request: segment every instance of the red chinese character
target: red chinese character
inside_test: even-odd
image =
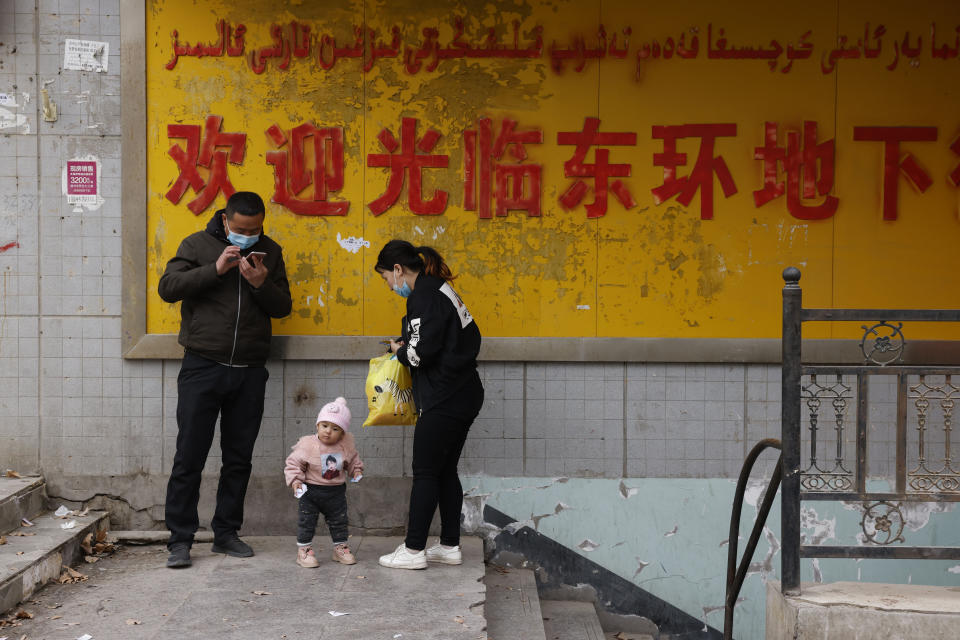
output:
[[[304,123],[292,129],[292,152],[285,150],[275,150],[266,152],[266,162],[274,166],[275,189],[272,201],[281,204],[297,215],[346,215],[350,203],[343,201],[333,202],[327,200],[329,191],[339,191],[343,186],[344,153],[343,144],[343,131],[341,127],[330,127],[318,128],[312,123]],[[267,135],[277,147],[285,146],[289,139],[276,124],[267,129]],[[314,166],[312,173],[308,169],[306,158],[306,144],[308,139],[312,139]],[[299,199],[295,196],[311,184],[315,185],[312,200]]]
[[[515,132],[517,122],[507,118],[503,120],[499,134],[494,143],[492,121],[488,118],[482,118],[478,120],[479,140],[479,154],[477,148],[478,130],[464,131],[465,160],[464,206],[466,210],[477,210],[477,190],[479,190],[479,218],[491,218],[491,185],[495,181],[496,216],[506,216],[509,210],[526,210],[529,216],[541,216],[541,188],[542,166],[535,164],[509,164],[497,162],[503,158],[506,149],[510,146],[510,155],[518,161],[526,160],[527,156],[524,144],[542,144],[542,132],[538,130]],[[475,183],[479,156],[479,186]],[[525,180],[527,197],[523,196]]]
[[[221,191],[228,198],[236,191],[227,177],[226,162],[237,165],[242,163],[245,152],[246,133],[221,133],[222,117],[210,115],[206,118],[202,143],[200,137],[200,125],[171,124],[167,126],[168,138],[183,138],[188,142],[186,151],[178,144],[174,144],[168,151],[168,155],[175,160],[180,171],[178,178],[166,194],[166,199],[175,204],[179,203],[188,187],[192,188],[198,195],[186,205],[197,216],[210,205]],[[197,169],[201,166],[210,170],[206,184]],[[226,151],[216,150],[217,147],[229,147],[229,156]]]
[[[900,156],[900,143],[906,141],[935,141],[937,137],[937,127],[881,127],[863,126],[854,128],[854,141],[884,141],[883,217],[884,220],[896,220],[898,213],[898,175],[901,170],[915,187],[924,193],[932,183],[932,179],[919,165],[912,154],[907,153],[901,161]]]
[[[827,194],[832,190],[834,177],[835,140],[817,144],[817,122],[804,121],[803,126],[803,145],[801,149],[799,131],[787,131],[787,150],[777,145],[777,123],[765,122],[765,146],[755,148],[754,158],[764,161],[764,187],[753,192],[755,204],[758,208],[773,199],[782,196],[785,190],[783,181],[777,181],[779,162],[787,173],[787,207],[790,214],[799,219],[810,220],[830,218],[837,211],[838,199]],[[803,204],[802,200],[813,198],[818,195],[826,197],[823,203],[814,205]],[[803,172],[802,186],[800,181],[801,168]],[[820,177],[816,177],[819,163]]]
[[[375,216],[382,214],[394,204],[399,196],[403,187],[405,172],[409,172],[410,180],[408,199],[408,205],[413,213],[421,215],[440,215],[445,209],[448,193],[437,189],[433,198],[427,202],[422,199],[422,168],[448,168],[449,159],[447,155],[426,155],[435,145],[442,134],[430,128],[417,144],[416,139],[417,118],[402,118],[401,140],[399,144],[389,129],[383,129],[377,137],[389,154],[368,154],[367,167],[389,167],[391,171],[386,191],[378,198],[367,205]],[[394,154],[399,145],[400,153]],[[416,154],[417,148],[424,154]]]
[[[679,193],[677,201],[687,207],[697,190],[701,188],[701,220],[713,219],[713,174],[717,175],[725,197],[729,198],[738,191],[722,156],[713,157],[715,138],[736,136],[736,123],[723,123],[719,124],[652,126],[652,138],[664,140],[664,153],[654,153],[654,166],[663,166],[664,184],[653,189],[654,202],[658,205]],[[676,139],[696,136],[702,139],[696,163],[690,175],[680,178],[676,178],[676,167],[686,165],[687,155],[676,151]]]
[[[572,158],[564,163],[565,177],[572,178],[594,177],[594,202],[585,206],[589,218],[601,217],[607,212],[608,177],[629,177],[631,173],[631,164],[609,164],[609,149],[596,149],[595,154],[595,164],[583,164],[586,155],[592,145],[636,145],[636,134],[627,132],[609,133],[599,133],[600,119],[587,117],[582,132],[558,132],[558,144],[577,146]],[[580,203],[588,188],[587,183],[577,179],[558,200],[567,209],[571,209]],[[617,198],[626,209],[634,207],[636,203],[623,181],[614,180],[609,187]]]
[[[960,164],[958,164],[956,168],[950,173],[949,178],[954,186],[960,186]],[[960,155],[960,137],[958,137],[953,143],[950,148],[955,154]]]

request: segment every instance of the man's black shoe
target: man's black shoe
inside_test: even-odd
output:
[[[215,540],[212,546],[211,551],[215,553],[221,553],[235,557],[250,557],[254,555],[252,548],[244,542],[235,534],[231,537],[220,541]]]
[[[169,555],[167,561],[166,566],[170,568],[183,568],[191,566],[192,562],[190,556],[190,545],[187,543],[175,543],[169,547]]]

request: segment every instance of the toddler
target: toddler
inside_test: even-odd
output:
[[[348,475],[356,482],[362,477],[363,464],[356,449],[354,438],[349,432],[351,413],[344,398],[338,397],[335,401],[325,405],[318,414],[316,424],[317,434],[301,437],[286,460],[284,472],[287,485],[292,487],[299,500],[297,544],[298,548],[297,563],[300,567],[313,568],[320,566],[311,547],[319,514],[323,513],[334,544],[332,560],[352,566],[356,561],[347,544],[348,534],[347,508],[345,482]]]

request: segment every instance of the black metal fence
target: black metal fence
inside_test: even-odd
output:
[[[960,462],[952,460],[951,440],[954,405],[960,398],[960,366],[903,365],[905,342],[902,322],[960,322],[960,310],[826,309],[803,308],[799,269],[791,267],[784,270],[782,351],[781,564],[782,591],[793,596],[800,593],[800,558],[867,558],[960,559],[960,547],[936,547],[908,546],[904,530],[903,503],[960,501]],[[864,331],[860,346],[864,360],[862,365],[803,365],[801,349],[803,323],[820,321],[860,322]],[[801,502],[826,500],[855,503],[861,514],[861,544],[856,546],[831,546],[804,543],[801,534]],[[888,405],[889,438],[881,437],[883,419],[871,418],[871,392],[886,392],[882,404]],[[877,469],[887,469],[893,489],[868,486],[868,477],[878,477]],[[890,464],[883,464],[886,453],[891,457]]]

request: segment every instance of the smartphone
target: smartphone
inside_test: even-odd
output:
[[[253,265],[254,263],[253,256],[256,256],[260,257],[261,261],[268,255],[264,252],[254,251],[247,254],[246,258],[249,264]]]

